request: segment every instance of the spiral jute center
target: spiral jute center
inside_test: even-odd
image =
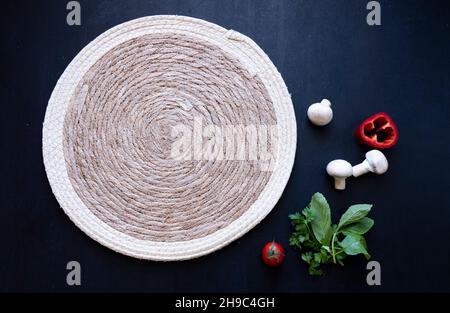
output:
[[[258,166],[258,160],[238,157],[239,147],[249,148],[256,138],[247,136],[234,136],[235,151],[224,151],[223,157],[205,157],[205,146],[226,150],[228,139],[219,141],[204,131],[210,124],[220,128],[245,126],[276,125],[277,121],[272,102],[264,85],[257,75],[250,74],[238,60],[219,47],[190,36],[172,33],[142,35],[124,42],[103,55],[86,73],[79,82],[72,96],[64,122],[64,154],[70,180],[78,196],[95,216],[115,229],[139,239],[166,242],[190,240],[203,237],[225,227],[238,218],[253,204],[265,187],[272,173]],[[174,158],[173,147],[182,139],[187,139],[191,145],[182,159]],[[199,146],[203,154],[195,155],[194,140],[202,140]],[[196,135],[196,123],[201,125],[201,133]],[[273,145],[269,135],[263,144]],[[182,126],[185,133],[173,131]]]

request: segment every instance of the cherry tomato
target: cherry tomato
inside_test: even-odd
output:
[[[269,242],[263,247],[262,252],[262,259],[264,263],[268,266],[273,267],[279,266],[283,261],[285,256],[284,249],[282,246],[274,241],[270,242]]]

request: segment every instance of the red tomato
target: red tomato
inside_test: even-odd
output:
[[[264,263],[268,266],[273,267],[278,266],[283,262],[285,254],[282,246],[274,241],[270,242],[269,242],[263,247],[262,252],[262,259]]]

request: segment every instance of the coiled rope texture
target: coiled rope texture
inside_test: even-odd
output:
[[[151,16],[121,24],[102,34],[82,50],[66,69],[54,89],[47,109],[43,131],[43,153],[47,174],[54,193],[65,212],[84,232],[107,247],[134,257],[156,260],[176,260],[187,259],[210,253],[244,234],[268,214],[282,193],[293,165],[296,143],[296,126],[291,100],[283,80],[270,60],[252,40],[238,33],[198,19],[176,16]],[[195,133],[194,119],[201,120],[204,126],[214,125],[219,127],[257,125],[278,126],[277,140],[267,137],[264,143],[275,151],[275,167],[271,171],[263,170],[258,160],[239,160],[235,151],[224,158],[174,159],[171,153],[175,141],[181,139],[172,133],[176,125],[184,125],[190,134]],[[205,136],[203,144],[222,149],[226,144]],[[253,138],[234,143],[248,148]]]

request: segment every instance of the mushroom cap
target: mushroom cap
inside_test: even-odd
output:
[[[372,168],[372,171],[377,174],[381,174],[385,173],[388,169],[388,163],[387,159],[383,153],[381,151],[377,150],[372,150],[366,153],[366,159],[368,163]]]
[[[352,165],[348,162],[344,160],[340,159],[339,159],[329,162],[326,168],[328,175],[335,177],[339,177],[343,178],[344,177],[348,177],[352,176],[353,172]]]
[[[312,104],[308,107],[307,114],[308,117],[310,121],[314,124],[318,126],[324,126],[331,122],[331,121],[333,117],[333,112],[331,108],[331,104],[329,100],[325,99],[324,98],[321,102]]]
[[[320,104],[325,105],[330,107],[331,106],[331,102],[327,99],[322,99],[322,102],[321,100]]]

